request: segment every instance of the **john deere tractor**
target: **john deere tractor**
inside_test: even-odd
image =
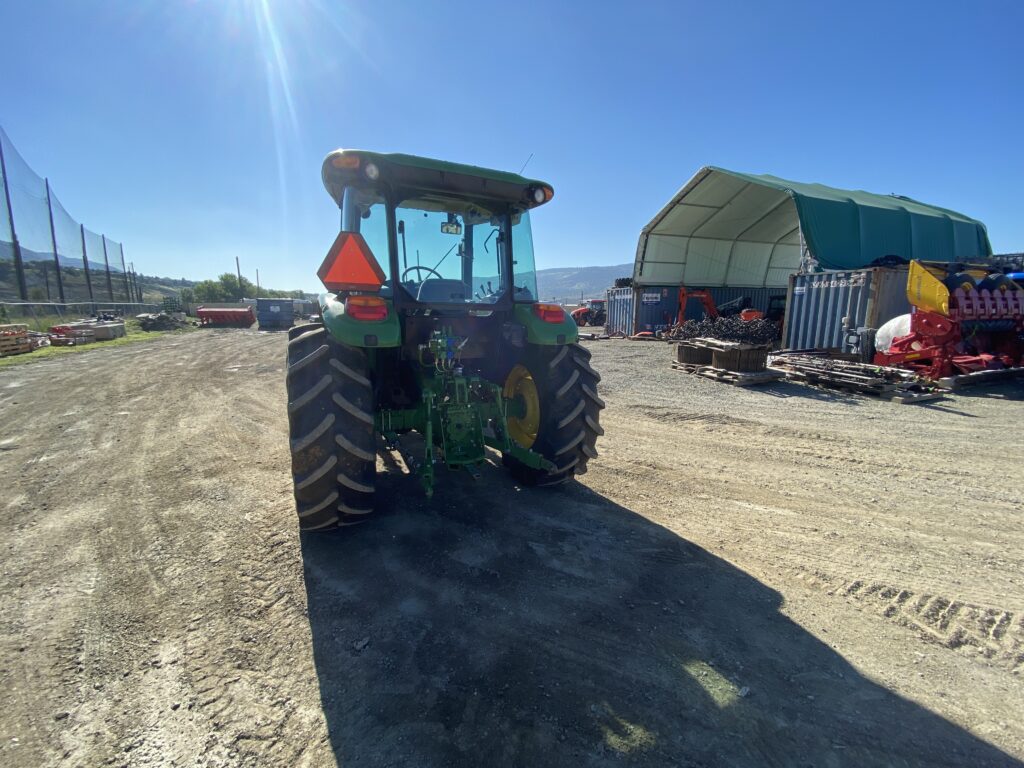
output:
[[[287,384],[294,490],[301,529],[326,530],[362,522],[373,512],[378,449],[397,450],[430,496],[439,464],[476,475],[490,447],[521,484],[556,485],[585,472],[600,434],[598,380],[587,350],[578,344],[576,323],[559,306],[538,301],[529,211],[553,199],[552,186],[519,175],[406,155],[337,149],[324,160],[321,178],[341,212],[340,232],[318,274],[328,292],[320,296],[321,321],[290,329]]]

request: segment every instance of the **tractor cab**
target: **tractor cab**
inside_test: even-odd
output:
[[[360,235],[362,261],[375,263],[380,284],[357,284],[343,280],[325,283],[330,290],[371,292],[393,301],[397,312],[418,314],[431,313],[463,314],[497,308],[510,309],[514,303],[531,303],[537,300],[536,274],[529,211],[554,197],[550,185],[517,175],[409,156],[338,150],[325,159],[322,175],[326,187],[341,209],[341,232]],[[328,259],[336,259],[341,255],[332,251]]]

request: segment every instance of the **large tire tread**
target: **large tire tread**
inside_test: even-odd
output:
[[[290,328],[289,335],[287,382],[292,470],[296,507],[300,529],[306,531],[325,531],[363,521],[373,509],[376,467],[376,446],[373,421],[374,399],[364,351],[334,342],[320,322]]]
[[[590,364],[591,354],[585,347],[576,343],[555,348],[535,347],[528,352],[526,363],[537,385],[541,401],[541,427],[532,449],[552,462],[556,468],[550,471],[529,468],[509,456],[504,459],[514,476],[524,484],[542,486],[558,485],[586,472],[588,460],[597,457],[596,440],[604,432],[599,423],[600,413],[605,404],[597,395],[597,384],[601,377]]]

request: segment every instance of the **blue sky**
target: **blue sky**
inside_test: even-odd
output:
[[[635,2],[411,2],[324,0],[8,0],[0,10],[0,123],[35,171],[47,176],[70,214],[123,243],[128,258],[144,273],[201,278],[232,269],[236,254],[250,277],[258,266],[264,285],[316,290],[316,270],[337,230],[337,212],[320,184],[319,165],[327,151],[340,146],[415,153],[515,171],[533,154],[527,173],[553,183],[557,197],[533,217],[539,268],[632,262],[639,230],[700,166],[711,165],[884,193],[897,192],[985,220],[995,252],[1024,251],[1024,64],[1019,54],[1024,2]]]

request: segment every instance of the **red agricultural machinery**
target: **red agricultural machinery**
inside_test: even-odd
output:
[[[233,327],[248,328],[255,322],[256,318],[251,306],[220,308],[200,306],[197,310],[197,315],[202,326],[219,327]]]
[[[875,352],[875,364],[907,368],[930,380],[977,371],[1024,366],[1024,289],[1004,274],[986,274],[985,268],[971,268],[949,274],[944,266],[913,261],[909,271],[907,295],[913,309],[909,317],[909,332],[893,339],[887,350]]]
[[[579,307],[570,313],[577,326],[600,326],[605,324],[607,316],[605,299],[590,299]]]

